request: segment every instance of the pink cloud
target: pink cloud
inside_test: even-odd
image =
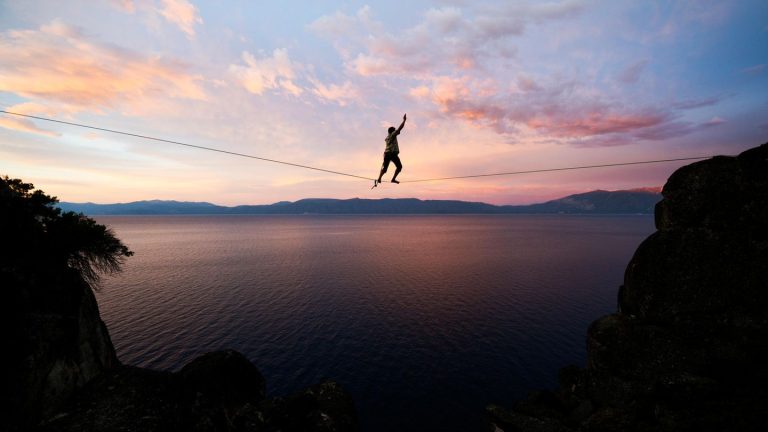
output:
[[[526,125],[533,129],[541,129],[557,137],[587,137],[615,133],[627,133],[662,124],[667,120],[667,116],[663,114],[649,111],[643,112],[627,112],[615,111],[606,106],[597,106],[588,112],[583,112],[579,109],[571,111],[569,110],[553,115],[542,114],[526,121]]]
[[[512,5],[473,8],[469,3],[466,10],[453,7],[433,8],[426,11],[419,22],[412,27],[393,33],[391,27],[373,19],[371,11],[367,6],[359,11],[355,17],[338,12],[321,17],[308,27],[319,34],[332,38],[346,60],[348,69],[363,76],[384,75],[407,76],[432,76],[437,69],[457,67],[466,70],[479,68],[484,58],[498,57],[507,58],[515,54],[516,50],[511,44],[509,38],[522,35],[528,25],[549,20],[565,19],[579,13],[584,9],[583,2],[571,1],[552,4],[536,4],[528,6]],[[350,47],[342,47],[337,38],[342,35],[348,37]]]
[[[519,76],[517,82],[518,87],[521,91],[526,92],[537,91],[542,89],[533,79],[525,76]]]
[[[55,105],[45,105],[37,103],[27,102],[4,108],[4,110],[14,113],[43,116],[57,116],[60,114],[74,114],[78,110],[69,106]],[[33,121],[27,118],[5,114],[0,117],[0,127],[48,136],[59,136],[60,134],[50,130],[38,127]]]
[[[525,128],[535,133],[555,138],[581,140],[602,135],[612,135],[613,139],[604,141],[606,145],[626,144],[632,139],[617,139],[618,135],[638,136],[644,132],[649,137],[654,134],[661,136],[665,131],[667,135],[671,133],[665,126],[680,131],[679,127],[671,123],[673,115],[664,110],[626,108],[620,105],[603,101],[599,96],[588,96],[575,82],[566,82],[544,87],[527,78],[520,79],[517,87],[528,91],[522,94],[501,93],[490,84],[473,80],[467,77],[461,78],[438,77],[433,80],[431,87],[422,86],[411,90],[411,95],[426,99],[433,103],[441,113],[478,125],[487,125],[500,134],[514,134]]]
[[[195,25],[203,25],[203,20],[197,7],[192,4],[187,0],[159,0],[159,6],[154,0],[146,1],[122,0],[111,0],[112,4],[124,13],[132,14],[139,11],[152,15],[158,15],[176,26],[190,38],[195,37]]]
[[[722,125],[721,124],[727,123],[727,121],[720,117],[716,116],[714,117],[713,117],[709,120],[703,123],[702,125],[706,127]]]
[[[430,94],[431,91],[430,88],[424,85],[423,85],[416,87],[412,88],[409,90],[409,94],[413,97],[418,98],[427,98]]]
[[[312,72],[312,67],[290,59],[286,49],[280,48],[274,50],[271,56],[265,56],[258,58],[247,52],[242,53],[243,64],[231,64],[229,70],[246,89],[253,94],[262,95],[268,90],[287,94],[296,97],[302,96],[305,92],[314,96],[324,103],[333,102],[343,106],[359,99],[359,93],[357,88],[352,82],[348,80],[341,84],[330,84],[321,82]]]
[[[12,30],[0,34],[0,91],[5,91],[29,99],[72,109],[98,111],[105,108],[128,108],[136,104],[143,104],[157,98],[174,98],[200,100],[206,99],[206,95],[200,84],[202,77],[188,73],[185,64],[155,56],[144,56],[127,50],[101,44],[86,37],[77,28],[55,21],[36,30]]]
[[[357,90],[349,80],[340,85],[334,84],[324,84],[317,79],[311,78],[310,80],[314,86],[312,93],[319,97],[321,100],[335,102],[341,106],[345,106],[351,101],[358,99],[359,95]]]
[[[195,30],[194,28],[196,24],[203,24],[203,21],[199,14],[199,10],[187,0],[161,0],[162,7],[158,9],[159,14],[163,16],[168,21],[175,24],[189,37],[195,36]]]
[[[248,52],[242,53],[242,59],[246,66],[236,64],[230,65],[230,70],[240,81],[246,89],[252,93],[260,95],[267,90],[282,90],[294,96],[300,95],[304,90],[296,84],[297,70],[303,66],[291,61],[286,49],[275,49],[271,56],[259,58]]]
[[[570,145],[581,148],[591,148],[614,147],[628,145],[636,142],[636,138],[627,135],[610,134],[606,135],[592,136],[568,141]]]
[[[136,8],[135,4],[134,4],[133,0],[110,0],[114,5],[123,12],[131,14],[135,12]]]

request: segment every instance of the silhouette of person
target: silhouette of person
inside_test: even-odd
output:
[[[397,138],[404,126],[406,121],[406,114],[404,114],[402,122],[398,128],[390,127],[388,129],[388,134],[385,140],[386,145],[383,157],[383,164],[378,178],[374,183],[374,187],[379,183],[381,183],[383,174],[387,172],[390,162],[394,163],[396,167],[391,183],[400,184],[396,179],[402,168],[402,164],[399,158],[399,147]]]

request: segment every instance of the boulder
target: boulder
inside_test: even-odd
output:
[[[240,353],[231,349],[208,353],[198,357],[183,367],[178,373],[183,392],[190,396],[202,395],[207,399],[218,404],[235,406],[250,403],[258,402],[265,398],[265,380],[256,367],[244,356]]]
[[[189,430],[226,430],[236,412],[246,404],[257,404],[265,398],[265,380],[255,366],[239,352],[232,350],[223,350],[202,355],[184,366],[177,374],[176,378],[179,390],[180,424]]]

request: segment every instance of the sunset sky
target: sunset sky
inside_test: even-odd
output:
[[[370,177],[378,175],[388,125],[397,126],[406,111],[409,119],[399,139],[404,169],[401,180],[735,153],[768,141],[768,3],[764,1],[450,1],[309,1],[305,2],[150,0],[0,0],[0,109],[102,127]],[[0,114],[0,174],[27,181],[64,201],[109,203],[151,199],[206,201],[224,205],[259,204],[313,197],[456,199],[504,204],[538,202],[578,192],[660,186],[682,162],[639,166],[420,183],[386,184],[371,191],[372,182],[86,129]]]

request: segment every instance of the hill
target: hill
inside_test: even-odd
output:
[[[74,203],[63,202],[58,205],[64,210],[79,212],[89,215],[134,215],[253,214],[561,214],[652,214],[655,204],[662,198],[658,192],[645,190],[609,191],[596,190],[591,192],[577,194],[538,204],[515,206],[510,205],[498,206],[485,203],[450,200],[421,200],[413,198],[397,199],[304,199],[293,202],[283,201],[268,205],[243,205],[231,207],[221,206],[205,202],[187,202],[154,200],[112,204]]]

